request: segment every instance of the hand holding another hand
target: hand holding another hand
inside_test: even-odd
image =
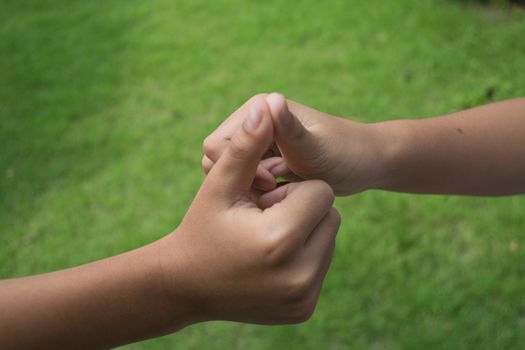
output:
[[[256,95],[242,106],[220,125],[204,142],[204,155],[202,165],[205,172],[209,172],[222,153],[226,150],[235,129],[243,120],[242,116],[255,105],[268,105],[274,126],[275,132],[270,149],[258,167],[254,186],[271,191],[275,186],[275,178],[280,176],[292,181],[308,179],[320,179],[328,183],[337,195],[346,195],[359,192],[377,186],[380,182],[383,170],[381,138],[378,131],[374,126],[335,117],[286,99],[281,94],[273,93],[269,95]]]
[[[274,131],[269,107],[262,101],[250,109],[244,109],[239,114],[230,139],[211,170],[178,229],[166,238],[161,247],[161,260],[164,272],[166,289],[179,304],[191,305],[191,313],[197,320],[221,319],[264,324],[301,322],[308,318],[314,310],[324,277],[330,264],[340,220],[339,215],[332,206],[334,198],[332,189],[324,182],[316,180],[288,184],[256,197],[252,194],[252,185],[260,160],[273,141]]]

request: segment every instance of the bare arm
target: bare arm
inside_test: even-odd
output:
[[[525,193],[525,97],[491,104],[439,117],[414,120],[402,120],[379,123],[373,126],[378,129],[384,144],[385,171],[382,183],[377,187],[388,190],[404,192],[475,195],[503,195]]]
[[[210,320],[226,320],[264,324],[300,323],[312,316],[335,246],[335,238],[340,222],[339,214],[333,207],[334,193],[328,184],[315,180],[285,185],[263,194],[251,191],[259,161],[273,140],[273,124],[265,100],[255,101],[249,118],[244,114],[243,123],[236,128],[232,141],[204,182],[180,225],[174,232],[147,246],[113,257],[78,267],[37,276],[0,281],[0,348],[5,349],[41,348],[46,349],[90,349],[107,348],[172,332],[192,323]]]
[[[270,105],[275,131],[274,156],[261,161],[257,184],[264,184],[264,188],[272,188],[272,177],[282,176],[294,181],[309,179],[321,179],[329,183],[337,195],[347,195],[374,188],[401,192],[476,195],[503,195],[525,193],[525,98],[504,101],[434,118],[389,121],[372,124],[362,123],[329,115],[285,98],[279,94],[263,95]],[[206,138],[204,145],[203,169],[208,173],[229,142],[233,128],[240,122],[238,116],[247,108],[245,104]]]
[[[36,276],[0,281],[0,306],[2,310],[0,320],[0,338],[4,349],[52,348],[56,349],[91,348],[107,348],[175,331],[192,319],[182,299],[177,303],[169,302],[162,286],[162,278],[158,260],[157,246],[151,245],[127,253],[78,267]]]

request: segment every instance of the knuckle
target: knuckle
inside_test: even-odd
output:
[[[305,300],[310,293],[315,280],[315,273],[308,271],[304,271],[306,272],[301,272],[289,279],[285,285],[285,292],[284,290],[286,300],[298,302],[300,303]]]
[[[278,245],[274,237],[268,236],[263,239],[263,241],[260,246],[261,248],[261,252],[262,258],[265,263],[269,265],[273,265],[277,263],[279,260],[279,255],[277,251]]]
[[[278,264],[288,255],[286,254],[289,250],[289,239],[286,237],[274,232],[274,233],[268,235],[264,238],[264,242],[261,244],[262,250],[262,257],[268,266],[273,266]]]
[[[263,255],[269,265],[275,265],[281,262],[288,257],[297,245],[297,236],[295,231],[296,229],[289,223],[281,223],[276,227],[274,226],[267,230],[267,233],[264,238],[265,242],[263,244]]]
[[[211,158],[210,156],[214,155],[215,151],[215,145],[216,143],[212,135],[210,135],[206,137],[203,142],[203,150],[206,155]]]
[[[230,140],[229,148],[229,152],[232,158],[240,160],[247,158],[250,154],[248,147],[246,147],[246,143],[244,138],[239,135],[238,135]]]

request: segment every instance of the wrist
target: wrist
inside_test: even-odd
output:
[[[391,140],[396,135],[389,135],[392,131],[382,123],[366,124],[346,119],[342,134],[340,138],[342,146],[342,152],[339,158],[345,169],[344,192],[341,194],[348,195],[371,189],[376,189],[381,188],[388,181],[392,159],[397,148]]]
[[[162,302],[172,315],[174,330],[196,323],[208,320],[198,300],[199,292],[194,290],[192,281],[195,277],[192,268],[195,262],[190,261],[192,258],[184,244],[183,233],[179,227],[176,230],[155,242],[151,244],[151,250],[156,254],[157,264],[157,276],[159,290],[162,290]]]
[[[167,283],[166,270],[163,256],[164,244],[164,238],[116,257],[120,261],[123,271],[121,275],[123,279],[119,282],[122,286],[129,283],[133,284],[134,304],[129,306],[137,313],[142,314],[143,322],[149,323],[147,337],[164,335],[172,333],[193,323],[191,310],[182,298],[174,298],[171,286]]]
[[[399,180],[403,167],[402,165],[407,156],[408,152],[411,148],[411,136],[407,121],[401,120],[391,120],[393,121],[378,122],[370,125],[375,135],[374,138],[376,146],[378,168],[377,176],[371,188],[375,189],[390,190],[396,187],[396,184]]]

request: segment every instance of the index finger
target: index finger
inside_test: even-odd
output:
[[[270,226],[270,232],[274,232],[279,238],[285,237],[284,241],[287,246],[282,249],[288,251],[305,243],[315,228],[331,209],[334,199],[334,194],[330,186],[321,180],[310,180],[301,182],[288,184],[279,188],[260,197],[259,203],[264,209],[263,214],[267,216],[267,221]]]
[[[227,147],[234,133],[244,121],[244,116],[248,113],[248,109],[255,99],[263,99],[263,95],[256,95],[243,104],[221,123],[203,142],[203,150],[205,155],[214,162],[216,162]]]

